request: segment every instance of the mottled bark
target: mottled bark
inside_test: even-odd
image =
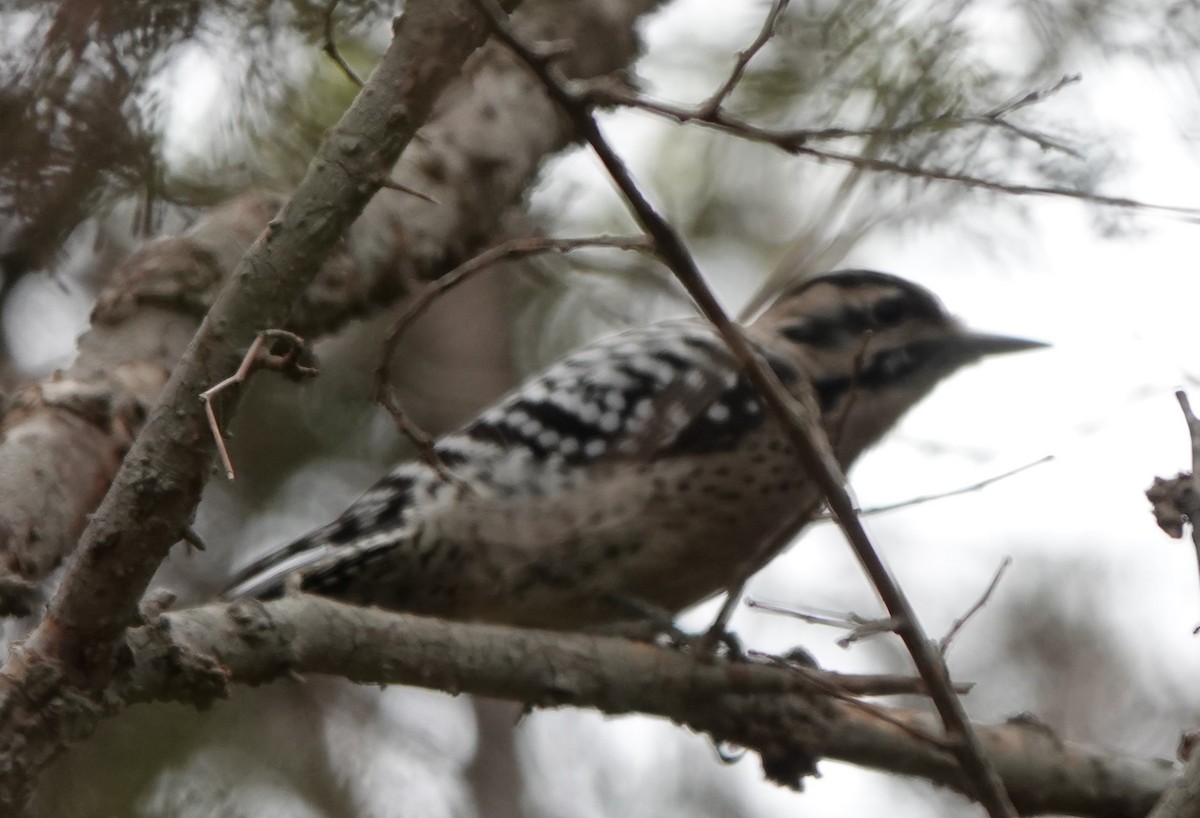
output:
[[[294,302],[315,277],[320,265],[378,188],[380,168],[390,167],[433,109],[433,103],[485,37],[485,24],[471,8],[462,4],[410,3],[394,27],[395,38],[359,96],[321,145],[302,183],[238,262],[171,375],[157,403],[123,461],[102,504],[90,518],[76,553],[43,620],[23,643],[11,651],[0,673],[0,805],[13,814],[26,804],[39,770],[73,738],[87,731],[105,705],[97,696],[118,667],[114,645],[137,614],[137,605],[145,587],[195,509],[214,447],[197,395],[233,368],[259,329],[285,325]],[[235,401],[223,400],[228,411]]]
[[[221,697],[232,683],[259,684],[291,672],[334,673],[368,684],[404,684],[503,698],[538,707],[593,707],[609,714],[637,712],[660,716],[760,753],[769,777],[792,785],[822,757],[923,779],[965,793],[972,789],[948,748],[936,719],[927,713],[850,701],[850,696],[871,688],[870,677],[847,677],[806,669],[699,659],[686,652],[610,638],[441,621],[348,606],[317,598],[298,597],[265,604],[250,602],[178,612],[128,634],[131,671],[115,686],[113,702],[178,699],[204,706]],[[1036,721],[1020,718],[1001,725],[978,725],[974,728],[1021,815],[1048,814],[1134,818],[1145,815],[1169,781],[1175,766],[1168,761],[1139,759],[1064,740]]]

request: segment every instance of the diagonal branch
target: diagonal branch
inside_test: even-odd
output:
[[[72,736],[98,715],[90,696],[103,689],[114,668],[114,651],[125,628],[137,617],[137,604],[151,577],[192,514],[214,454],[198,393],[234,369],[258,330],[285,325],[291,309],[339,238],[376,192],[380,168],[391,166],[431,111],[439,94],[459,73],[467,57],[486,39],[487,23],[464,2],[428,2],[410,2],[394,24],[394,39],[362,92],[323,143],[291,199],[247,252],[205,319],[126,458],[102,504],[89,523],[46,616],[22,646],[12,651],[0,674],[0,812],[13,815],[27,799],[37,773]],[[64,726],[71,717],[80,723]]]
[[[747,48],[739,53],[734,67],[727,78],[713,95],[698,108],[698,117],[704,118],[715,114],[721,107],[740,81],[749,63],[774,35],[780,18],[788,5],[789,0],[773,0],[772,5],[757,36]]]
[[[957,738],[955,754],[972,786],[972,795],[985,806],[992,818],[1007,818],[1016,814],[1000,779],[973,730],[960,701],[949,684],[949,675],[943,659],[917,619],[913,607],[874,548],[861,523],[839,467],[821,430],[813,397],[806,394],[802,405],[791,399],[773,373],[756,354],[738,327],[729,319],[707,285],[679,235],[642,194],[628,170],[603,137],[586,101],[577,98],[554,73],[548,59],[532,51],[516,36],[495,0],[472,0],[486,14],[497,37],[525,62],[597,155],[643,229],[653,238],[658,257],[671,269],[702,312],[717,328],[776,420],[781,423],[804,468],[817,483],[862,565],[869,575],[890,615],[897,620],[897,630],[910,654],[949,733]]]

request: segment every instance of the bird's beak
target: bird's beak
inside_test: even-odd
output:
[[[918,345],[928,344],[927,359],[944,373],[993,355],[1043,348],[1049,345],[1044,343],[1015,337],[968,331],[963,331],[940,338],[931,340]]]
[[[962,349],[980,357],[1045,348],[1051,346],[1047,343],[1014,337],[994,334],[967,332],[962,339]]]

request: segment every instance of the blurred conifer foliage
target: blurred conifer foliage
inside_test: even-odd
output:
[[[331,32],[343,57],[363,76],[385,44],[394,3],[263,0],[9,0],[0,11],[0,315],[12,318],[20,280],[52,281],[63,299],[91,299],[117,259],[146,237],[175,232],[224,199],[256,186],[285,192],[298,181],[321,136],[352,100],[358,88],[320,49]],[[811,138],[806,145],[894,166],[1013,183],[1094,190],[1120,172],[1121,136],[1095,127],[1072,95],[1075,73],[1101,58],[1154,65],[1191,97],[1177,109],[1181,133],[1200,134],[1200,4],[1114,0],[987,2],[979,0],[794,0],[724,108],[730,115],[768,129],[844,130]],[[40,808],[45,815],[232,816],[503,815],[505,808],[468,789],[466,772],[476,751],[473,715],[464,705],[424,693],[362,691],[323,681],[247,692],[208,715],[166,705],[135,708],[68,755],[47,778]],[[615,109],[604,120],[644,183],[735,303],[759,304],[783,278],[834,267],[866,236],[953,220],[988,242],[1009,239],[995,228],[998,208],[1019,226],[1023,200],[911,173],[878,172],[860,162],[799,160],[767,145]],[[338,508],[326,495],[350,496],[400,453],[390,423],[367,399],[382,324],[368,322],[325,344],[327,376],[304,388],[277,383],[248,399],[237,428],[256,453],[244,484],[213,486],[199,515],[226,539],[260,540],[300,502],[317,518]],[[644,260],[625,255],[590,253],[534,260],[523,267],[498,314],[517,329],[506,342],[516,378],[601,330],[684,309],[675,287]],[[652,799],[596,764],[553,780],[530,767],[557,738],[541,735],[543,750],[524,748],[526,814],[556,814],[571,795],[578,814],[768,815],[768,811],[725,790],[727,778],[684,775],[679,768],[708,762],[707,748],[673,743],[658,726],[649,729],[663,746]],[[646,51],[630,79],[647,96],[683,105],[700,104],[727,76],[736,52],[752,40],[771,4],[694,1],[665,7],[644,25]],[[548,162],[519,219],[522,230],[570,235],[629,231],[630,220],[586,156],[575,150]],[[31,377],[9,354],[16,323],[4,328],[0,372],[9,386]],[[194,560],[165,569],[177,583],[196,571]],[[447,365],[439,358],[409,364],[425,374]],[[430,425],[446,427],[461,419],[448,414]],[[198,118],[188,105],[198,100],[209,107]],[[77,335],[81,316],[61,333]],[[1123,227],[1107,214],[1104,229]]]

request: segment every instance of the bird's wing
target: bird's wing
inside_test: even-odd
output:
[[[570,467],[617,460],[643,460],[727,448],[763,422],[763,406],[727,347],[711,326],[695,319],[663,323],[618,335],[572,354],[529,381],[453,435],[443,438],[436,450],[454,459],[473,457],[475,444],[489,444],[504,452],[521,451],[538,460],[558,462]],[[781,359],[768,355],[766,359],[785,383],[794,380],[797,371]]]

